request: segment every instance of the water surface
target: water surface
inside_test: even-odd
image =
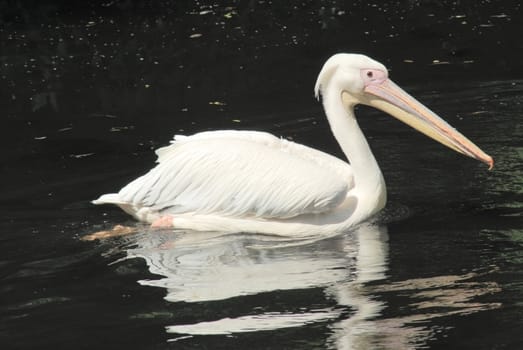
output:
[[[521,106],[523,102],[520,47],[511,33],[517,32],[519,7],[508,1],[442,9],[432,4],[329,8],[317,1],[293,7],[258,5],[141,6],[111,2],[78,10],[58,2],[44,3],[37,12],[20,6],[2,15],[2,136],[2,177],[0,254],[1,348],[26,349],[38,348],[235,349],[411,349],[521,349],[523,273]],[[394,80],[446,119],[496,159],[494,171],[450,151],[381,113],[362,106],[356,112],[385,176],[390,200],[386,209],[375,221],[335,237],[319,240],[287,240],[274,236],[153,230],[134,222],[117,208],[91,206],[89,200],[115,190],[154,165],[154,148],[167,144],[173,134],[223,128],[266,130],[342,157],[331,136],[319,104],[313,99],[312,88],[323,59],[340,50],[366,52],[387,63]],[[135,235],[97,242],[83,242],[81,236],[122,223],[139,228]]]

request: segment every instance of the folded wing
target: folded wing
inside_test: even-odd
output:
[[[94,204],[110,203],[117,204],[132,214],[144,208],[157,213],[174,215],[182,213],[209,214],[237,217],[279,218],[283,219],[305,214],[321,213],[332,210],[342,203],[352,186],[352,173],[349,165],[337,158],[305,146],[275,137],[267,133],[247,131],[216,131],[200,133],[190,136],[176,136],[171,145],[157,150],[158,165],[146,174],[131,182],[116,194],[103,195]]]

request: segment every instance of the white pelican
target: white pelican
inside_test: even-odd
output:
[[[146,174],[133,181],[116,193],[102,195],[94,204],[115,204],[139,220],[149,223],[154,227],[169,227],[202,231],[245,232],[276,234],[290,236],[323,235],[342,231],[367,219],[384,207],[386,200],[386,191],[383,176],[354,115],[354,105],[361,104],[372,106],[390,114],[421,132],[458,152],[486,163],[492,169],[494,160],[443,120],[391,81],[384,65],[366,56],[358,54],[336,54],[326,61],[317,79],[315,91],[317,99],[321,95],[325,112],[333,134],[350,163],[314,149],[263,132],[227,130],[197,133],[191,136],[175,136],[170,145],[157,150],[157,165]]]

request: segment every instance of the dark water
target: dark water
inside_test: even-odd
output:
[[[177,349],[523,349],[523,276],[522,163],[523,57],[521,9],[518,1],[420,1],[368,2],[314,1],[273,4],[269,1],[145,3],[128,1],[84,2],[80,7],[65,1],[0,1],[0,80],[2,187],[0,198],[0,345],[2,349],[90,348]],[[137,225],[117,208],[91,206],[88,200],[117,189],[152,166],[154,148],[167,143],[173,134],[223,128],[266,130],[340,156],[340,151],[330,135],[319,104],[312,97],[312,86],[324,59],[338,51],[366,53],[387,64],[394,80],[445,118],[495,158],[495,170],[447,150],[379,112],[359,107],[358,117],[382,169],[388,185],[389,205],[377,221],[337,237],[316,241],[289,241],[267,236],[155,231],[141,225],[137,235],[97,242],[80,241],[83,235],[121,223]]]

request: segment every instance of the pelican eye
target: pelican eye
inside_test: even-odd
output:
[[[367,73],[367,77],[372,78],[373,76],[373,72],[372,71],[368,71]]]

